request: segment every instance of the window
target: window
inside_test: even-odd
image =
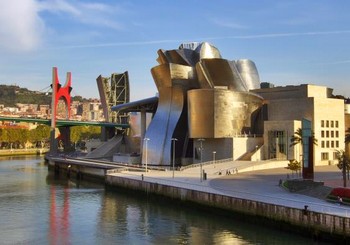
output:
[[[326,141],[326,147],[329,148],[329,141]]]
[[[327,119],[326,123],[326,127],[329,127],[329,121]]]
[[[335,121],[335,127],[338,128],[339,126],[339,125],[338,121]]]
[[[325,125],[324,120],[321,120],[321,127],[324,127]]]
[[[323,141],[321,141],[321,148],[325,148],[325,142]]]
[[[331,131],[331,136],[333,139],[334,135],[334,131]]]
[[[331,123],[331,126],[333,129],[334,125],[334,121],[329,122]]]
[[[336,143],[336,148],[339,148],[339,141],[335,141]]]
[[[288,140],[286,136],[287,136],[285,131],[269,131],[268,134],[268,157],[271,159],[281,159],[285,160],[287,155],[288,145]]]
[[[329,135],[329,131],[326,131],[326,136],[328,139]]]
[[[331,141],[331,147],[334,148],[334,141]]]
[[[321,136],[322,138],[325,137],[325,134],[323,130],[321,132]]]
[[[335,161],[338,157],[338,153],[337,152],[333,152],[333,158]]]
[[[339,131],[335,131],[336,137],[339,138]]]
[[[321,160],[329,160],[329,154],[325,152],[321,153]]]

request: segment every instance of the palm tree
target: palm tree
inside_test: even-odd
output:
[[[303,141],[302,129],[300,128],[299,127],[291,138],[290,140],[291,142],[290,147],[291,147],[300,143],[301,143],[302,145]],[[318,140],[315,138],[314,133],[312,130],[312,141],[313,145],[316,145],[317,147]],[[350,141],[350,137],[349,135],[349,139]]]
[[[349,174],[350,164],[350,160],[348,156],[346,155],[344,150],[338,150],[336,151],[337,155],[338,162],[337,167],[342,170],[343,178],[343,186],[345,187],[347,186],[346,179],[346,172],[348,171]]]
[[[291,142],[290,147],[294,146],[300,143],[302,143],[302,129],[300,128],[299,127],[295,133],[294,131],[294,135],[293,135],[290,140]]]
[[[303,129],[299,128],[293,133],[295,134],[291,137],[290,141],[291,141],[290,147],[300,144],[301,144],[302,147],[303,145],[303,137],[302,130]],[[314,135],[314,133],[312,130],[312,141],[313,145],[317,145],[315,146],[319,145],[317,144],[318,142]]]
[[[349,144],[350,142],[350,130],[347,130],[349,131],[345,131],[347,132],[345,136],[345,144]]]

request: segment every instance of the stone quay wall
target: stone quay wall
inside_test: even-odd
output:
[[[218,194],[171,186],[139,180],[132,179],[106,174],[106,185],[132,190],[142,191],[148,194],[153,194],[165,196],[175,199],[178,199],[185,202],[189,202],[238,213],[267,219],[273,222],[279,222],[295,228],[301,232],[308,233],[316,238],[325,238],[338,241],[343,241],[350,238],[350,217],[342,217],[330,214],[322,213],[311,211],[306,208],[302,209],[287,207],[274,204],[266,203]]]

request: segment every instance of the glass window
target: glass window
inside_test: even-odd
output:
[[[334,148],[334,141],[331,141],[331,147]]]
[[[336,148],[339,148],[339,141],[336,141]]]
[[[327,119],[326,123],[326,127],[329,127],[329,121]]]
[[[329,160],[329,154],[325,152],[321,153],[321,160]]]
[[[329,122],[331,123],[331,127],[334,127],[334,121]]]
[[[321,137],[325,137],[325,134],[323,130],[321,132]]]
[[[335,127],[338,128],[339,126],[339,125],[338,121],[335,121]]]
[[[337,152],[333,152],[333,159],[336,160],[338,156],[338,153]]]
[[[333,139],[334,135],[334,131],[331,131],[331,136]]]
[[[326,141],[326,147],[329,148],[329,141]]]
[[[324,148],[325,146],[325,142],[323,141],[321,141],[321,148]]]
[[[324,124],[324,120],[321,120],[321,127],[322,127],[326,126]]]
[[[339,135],[339,131],[335,131],[336,136],[338,139]]]
[[[326,136],[328,139],[329,135],[329,131],[326,131]]]

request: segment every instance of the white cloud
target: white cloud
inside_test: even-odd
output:
[[[71,4],[65,1],[53,0],[49,0],[47,1],[43,1],[39,2],[39,7],[41,11],[46,11],[44,10],[50,11],[56,13],[62,12],[77,16],[81,15],[81,11],[78,8]]]
[[[212,22],[217,25],[219,26],[228,28],[233,29],[245,29],[248,27],[246,26],[245,26],[236,22],[230,21],[231,20],[216,19],[212,19]]]
[[[45,21],[39,14],[43,12],[48,12],[52,14],[61,15],[65,17],[68,16],[70,20],[90,26],[101,26],[113,29],[121,29],[122,27],[118,22],[114,20],[117,12],[123,11],[117,7],[99,3],[84,3],[80,1],[52,0],[39,1],[37,0],[0,0],[0,50],[4,51],[15,52],[31,51],[36,49],[42,42],[46,32],[50,29],[55,29],[55,26],[45,27]]]
[[[116,15],[117,17],[117,13],[121,11],[117,6],[104,4],[100,3],[86,3],[79,1],[53,0],[48,0],[44,2],[40,2],[40,9],[43,11],[48,11],[57,14],[65,14],[73,17],[73,20],[84,24],[96,26],[102,26],[117,30],[122,28],[121,24],[114,20]]]
[[[9,1],[5,0],[0,0],[0,49],[8,50],[13,51],[29,51],[36,48],[40,44],[41,36],[44,30],[45,26],[43,21],[38,15],[38,6],[36,1],[32,0],[13,0]]]

